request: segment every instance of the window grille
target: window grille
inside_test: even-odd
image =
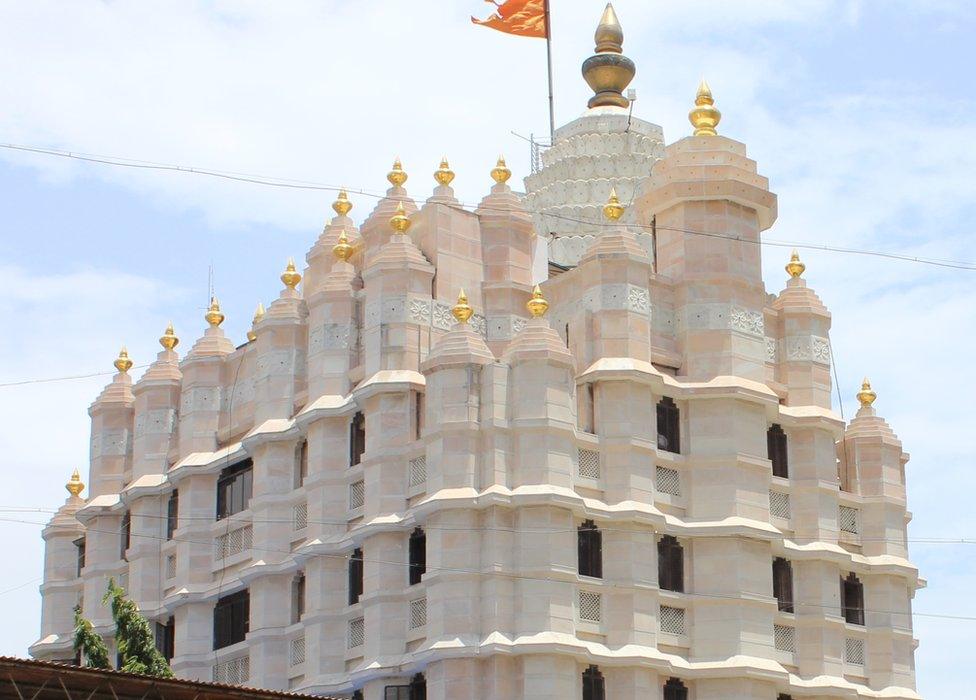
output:
[[[839,527],[841,531],[853,534],[859,534],[859,513],[858,509],[847,506],[840,505],[838,518],[839,522]]]
[[[249,678],[249,655],[227,660],[216,664],[213,668],[213,681],[231,685],[243,685]]]
[[[363,645],[364,641],[365,633],[364,618],[360,617],[349,621],[348,626],[348,638],[347,636],[348,646],[351,649]]]
[[[410,460],[409,465],[409,486],[413,487],[425,483],[427,479],[427,468],[425,455]]]
[[[677,470],[665,467],[658,466],[656,469],[656,487],[658,492],[677,496],[681,495],[679,474]]]
[[[238,554],[251,548],[252,544],[252,525],[246,525],[246,526],[230,532],[219,535],[215,539],[215,557],[218,561]]]
[[[791,626],[781,625],[774,625],[774,641],[776,650],[792,653],[795,653],[795,628]]]
[[[360,480],[350,485],[349,490],[349,505],[350,509],[354,509],[362,507],[364,505],[365,491],[364,481]]]
[[[769,508],[771,516],[786,519],[791,517],[790,494],[769,490]]]
[[[165,578],[168,579],[172,579],[176,577],[176,554],[171,554],[166,557]]]
[[[854,638],[845,638],[845,662],[849,664],[859,665],[863,666],[865,657],[865,643],[864,639]]]
[[[410,615],[409,622],[410,629],[414,629],[425,626],[427,622],[427,598],[422,598],[411,601],[409,611]]]
[[[303,502],[294,506],[293,513],[293,530],[298,531],[306,528],[308,523],[308,504]]]
[[[289,656],[290,666],[296,666],[305,662],[306,656],[306,640],[304,635],[293,639],[290,643]]]
[[[661,605],[660,608],[660,627],[662,632],[678,635],[682,635],[686,634],[685,627],[685,609]]]
[[[579,590],[579,619],[583,621],[601,622],[601,594],[589,591]]]
[[[578,475],[583,478],[600,479],[600,460],[599,453],[595,451],[583,449],[578,449]]]

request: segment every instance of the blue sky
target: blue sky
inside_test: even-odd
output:
[[[0,141],[322,182],[379,192],[393,156],[402,156],[414,197],[427,198],[439,156],[450,157],[460,200],[476,203],[489,189],[488,171],[502,151],[518,177],[527,173],[528,151],[510,132],[546,132],[544,43],[474,28],[466,18],[490,11],[483,2],[289,2],[57,3],[0,3]],[[779,198],[779,221],[766,235],[771,240],[856,247],[959,260],[976,261],[976,132],[972,74],[976,5],[969,2],[704,0],[694,3],[617,0],[627,52],[638,65],[636,115],[663,126],[669,143],[689,133],[686,116],[700,75],[707,75],[724,116],[719,131],[746,143]],[[152,360],[165,323],[172,319],[187,348],[202,331],[210,263],[231,337],[240,342],[257,301],[274,299],[285,258],[304,256],[330,212],[330,193],[273,189],[189,175],[116,169],[0,150],[0,306],[7,342],[0,344],[0,382],[108,371],[120,343],[127,343],[137,366]],[[854,255],[802,250],[808,280],[834,314],[832,337],[848,417],[861,375],[868,374],[880,396],[876,405],[913,454],[908,469],[912,538],[976,538],[971,450],[973,370],[976,273]],[[87,407],[108,377],[0,389],[0,444],[4,445],[2,507],[57,508],[72,467],[87,467]],[[0,653],[21,655],[37,636],[42,546],[37,525],[0,521],[8,571],[0,588]],[[976,617],[976,545],[913,543],[912,556],[930,583],[915,599],[917,612]],[[919,690],[929,698],[966,694],[975,622],[918,616]],[[553,0],[557,123],[564,123],[582,112],[588,90],[578,74],[603,4],[597,0]],[[763,252],[767,289],[782,290],[789,248],[767,246]],[[376,200],[354,194],[354,218],[364,218]],[[44,521],[49,515],[0,513],[0,518]]]

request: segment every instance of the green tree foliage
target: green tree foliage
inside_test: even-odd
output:
[[[172,678],[173,674],[166,660],[156,647],[153,631],[148,621],[139,611],[135,603],[126,597],[125,590],[110,578],[107,591],[103,599],[103,604],[109,605],[116,628],[115,636],[121,665],[118,670],[163,678]],[[103,640],[94,632],[91,622],[82,617],[80,608],[75,608],[75,649],[81,649],[89,667],[110,668],[107,648]]]
[[[102,638],[94,631],[92,623],[82,616],[80,604],[74,607],[74,622],[75,622],[73,647],[76,652],[81,651],[86,667],[104,669],[111,668],[108,656],[108,650]]]

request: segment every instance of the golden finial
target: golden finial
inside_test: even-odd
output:
[[[129,357],[126,347],[123,345],[120,350],[118,357],[114,360],[113,364],[120,373],[126,373],[133,365],[133,363]]]
[[[877,397],[877,394],[872,390],[871,385],[867,377],[865,377],[862,382],[861,390],[856,395],[862,407],[869,407],[873,404]]]
[[[433,176],[437,183],[442,186],[449,186],[455,177],[455,173],[450,168],[448,161],[446,157],[441,159],[439,167],[434,173]]]
[[[257,339],[257,335],[253,328],[256,325],[262,320],[265,314],[265,310],[262,303],[259,302],[256,308],[252,321],[252,328],[247,331],[246,336],[248,341],[252,342]]]
[[[806,268],[805,264],[801,262],[798,252],[794,249],[791,254],[790,262],[785,267],[785,269],[792,278],[798,278],[802,275]]]
[[[296,269],[296,266],[293,258],[289,258],[287,262],[285,271],[281,274],[280,278],[287,288],[294,290],[296,286],[300,283],[302,276]]]
[[[721,112],[714,105],[714,101],[711,90],[706,80],[702,78],[696,95],[695,106],[689,113],[689,120],[695,128],[694,135],[699,136],[707,135],[712,136],[717,135],[716,128],[721,119]]]
[[[496,183],[501,184],[505,183],[511,178],[511,170],[507,167],[504,156],[499,155],[496,165],[491,171],[491,176],[495,181]]]
[[[172,351],[179,344],[179,339],[175,334],[174,328],[171,321],[167,326],[163,335],[159,339],[161,346],[168,351]]]
[[[459,293],[456,305],[452,309],[452,314],[460,324],[466,324],[473,314],[473,309],[468,303],[468,299],[462,287]]]
[[[75,468],[70,478],[65,487],[70,494],[75,497],[79,496],[86,486],[81,480],[79,472],[77,468]]]
[[[405,234],[411,225],[411,221],[407,216],[402,201],[398,202],[398,203],[395,215],[390,220],[390,224],[396,234]]]
[[[549,304],[544,297],[539,285],[537,283],[533,290],[531,299],[526,303],[526,307],[534,319],[541,317],[548,311]]]
[[[399,158],[396,158],[393,165],[392,169],[387,176],[388,181],[395,187],[400,187],[407,181],[408,177],[407,173],[403,170],[401,162]]]
[[[590,108],[605,106],[627,107],[631,104],[623,94],[624,89],[630,84],[636,72],[635,64],[622,53],[623,31],[612,5],[608,3],[595,33],[595,53],[584,61],[582,68],[583,77],[595,93],[587,103]]]
[[[218,298],[213,295],[209,309],[205,315],[205,319],[211,327],[217,328],[224,321],[225,317],[221,312]]]
[[[349,244],[347,235],[344,229],[339,234],[337,243],[333,248],[333,254],[338,260],[347,261],[353,254],[354,250],[353,246]]]
[[[625,211],[625,207],[621,204],[613,186],[610,193],[607,203],[603,207],[603,214],[605,218],[611,221],[616,221],[620,219]]]
[[[349,201],[347,193],[345,189],[341,189],[336,199],[331,206],[338,216],[345,216],[350,212],[354,205]]]

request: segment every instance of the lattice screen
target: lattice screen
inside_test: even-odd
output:
[[[306,659],[306,640],[304,634],[290,641],[289,656],[290,665],[295,666],[304,663]]]
[[[600,460],[599,453],[595,451],[583,449],[578,449],[578,475],[585,478],[600,479]]]
[[[680,481],[680,477],[677,470],[665,467],[658,466],[656,469],[656,487],[658,492],[677,496],[681,496]]]
[[[769,493],[769,507],[771,516],[786,519],[791,518],[791,506],[789,494],[770,490]]]
[[[409,461],[409,487],[417,486],[426,482],[427,478],[426,456],[420,456]]]
[[[215,557],[218,561],[240,553],[251,548],[252,544],[252,525],[247,525],[236,530],[220,535],[215,538]]]
[[[249,678],[249,656],[244,656],[217,663],[213,668],[213,682],[235,685],[240,685],[246,682]]]
[[[855,534],[859,533],[859,513],[858,509],[847,506],[840,505],[838,517],[840,530],[844,532]]]
[[[364,618],[356,618],[348,622],[348,634],[347,638],[348,648],[354,648],[362,645],[364,642],[365,633]]]
[[[685,627],[685,609],[661,605],[660,608],[660,623],[661,631],[672,634],[681,635],[686,634]]]
[[[601,622],[601,594],[592,592],[581,590],[579,592],[579,619],[584,621]]]
[[[350,509],[354,509],[364,506],[365,490],[364,481],[359,481],[350,485],[349,490],[349,505]]]
[[[306,528],[308,523],[308,507],[306,502],[304,502],[294,506],[293,513],[293,530],[298,531]]]
[[[176,554],[171,554],[166,557],[165,574],[165,579],[172,579],[176,577]]]
[[[864,639],[854,638],[845,638],[845,662],[851,664],[864,666],[865,654],[865,643]]]
[[[775,648],[778,650],[793,653],[795,652],[795,628],[791,626],[781,625],[774,625],[774,636]]]
[[[410,629],[418,628],[426,625],[427,621],[427,598],[423,598],[410,601],[409,616],[409,625]]]

